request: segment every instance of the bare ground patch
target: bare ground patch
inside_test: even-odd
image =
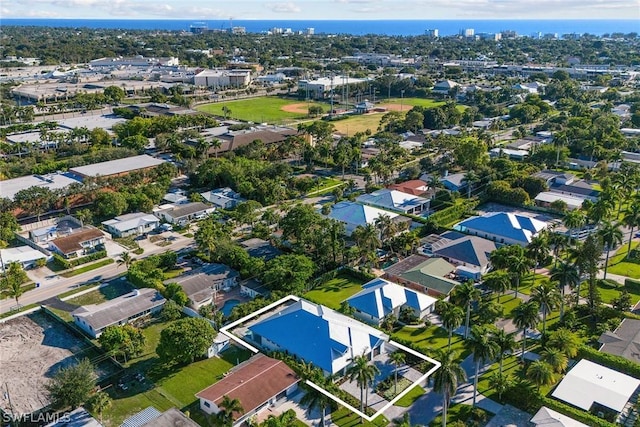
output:
[[[308,114],[309,109],[307,103],[296,103],[294,104],[289,104],[281,107],[282,110],[286,112],[298,114]]]
[[[379,108],[384,108],[388,111],[408,111],[413,107],[410,105],[404,104],[398,104],[393,103],[389,104],[382,104],[375,106]]]
[[[86,350],[90,346],[72,333],[63,325],[40,312],[17,318],[0,324],[0,382],[3,386],[3,392],[0,396],[0,409],[8,413],[27,414],[37,410],[49,404],[46,392],[45,385],[58,369],[74,364],[79,357],[92,357]],[[11,403],[5,393],[7,387]],[[102,376],[106,372],[97,372]]]

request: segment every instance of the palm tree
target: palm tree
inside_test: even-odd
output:
[[[555,374],[552,367],[547,363],[541,360],[537,360],[532,362],[526,372],[527,378],[537,385],[538,392],[542,385],[548,385],[552,384],[555,380]]]
[[[465,173],[462,181],[465,183],[467,191],[467,198],[470,198],[473,189],[473,185],[477,182],[478,182],[479,177],[478,176],[473,170],[470,170]]]
[[[297,425],[296,412],[292,409],[290,409],[277,416],[273,415],[269,415],[265,422],[264,422],[259,425],[266,427],[294,427]]]
[[[521,361],[524,362],[524,356],[526,348],[526,334],[528,329],[535,328],[539,320],[538,315],[539,308],[537,303],[534,300],[526,303],[521,303],[512,311],[513,321],[516,327],[520,329],[522,334],[522,348]]]
[[[240,402],[237,398],[232,399],[228,396],[224,395],[222,400],[220,404],[218,405],[221,409],[217,416],[224,426],[232,426],[234,419],[234,413],[238,413],[241,414],[245,412]]]
[[[512,246],[512,252],[508,259],[508,265],[507,269],[511,274],[514,280],[515,286],[515,298],[518,298],[518,291],[520,282],[523,275],[528,272],[531,264],[531,260],[526,256],[524,249],[520,246],[514,245],[516,246]]]
[[[130,253],[126,251],[121,253],[119,258],[117,261],[117,265],[119,266],[124,265],[127,270],[128,270],[131,265],[134,261],[134,259],[130,254]]]
[[[560,350],[563,353],[569,358],[573,358],[577,355],[580,345],[580,340],[576,334],[565,328],[561,328],[551,333],[547,342],[547,349],[552,348]]]
[[[492,292],[496,292],[501,295],[508,290],[511,284],[511,280],[509,274],[504,270],[497,270],[487,274],[483,277],[483,281],[484,285],[488,287]]]
[[[626,226],[630,228],[628,246],[627,257],[630,257],[631,253],[631,247],[634,229],[635,228],[640,226],[640,195],[637,195],[633,198],[632,198],[627,208],[624,213],[623,222]]]
[[[365,388],[369,386],[380,372],[378,368],[374,365],[370,364],[367,356],[363,354],[364,355],[355,356],[352,360],[352,364],[348,369],[346,373],[347,377],[350,381],[355,381],[360,388],[361,393],[360,402],[360,411],[364,414],[364,403],[365,405],[364,396]]]
[[[99,414],[100,422],[103,423],[103,411],[108,408],[112,405],[112,401],[108,394],[102,391],[95,393],[90,399],[89,402],[89,406],[92,412],[96,412]]]
[[[474,386],[473,401],[473,406],[476,406],[477,390],[477,385],[479,376],[480,364],[482,362],[493,359],[497,354],[499,350],[497,343],[492,338],[491,334],[487,332],[491,329],[485,326],[474,326],[468,339],[467,340],[467,346],[472,351],[475,364]]]
[[[390,360],[393,364],[395,368],[394,371],[394,395],[397,394],[397,384],[398,370],[399,366],[405,363],[406,356],[404,352],[398,351],[394,351],[390,356]]]
[[[608,267],[608,263],[611,249],[622,243],[623,239],[623,235],[617,223],[607,221],[603,223],[598,231],[598,234],[602,241],[605,247],[606,251],[606,258],[604,268],[604,274],[603,279],[607,280],[606,279]]]
[[[514,333],[508,334],[504,329],[500,329],[493,333],[493,341],[498,345],[498,351],[496,357],[499,362],[499,373],[502,374],[503,368],[503,363],[507,353],[512,352],[515,348],[516,345]]]
[[[462,306],[465,307],[466,312],[465,323],[465,327],[464,338],[466,339],[469,334],[469,327],[471,308],[472,302],[480,300],[480,291],[475,287],[473,282],[469,280],[460,285],[455,287],[453,296],[455,301]]]
[[[219,139],[215,138],[210,141],[210,146],[214,149],[216,159],[218,156],[218,151],[222,144],[222,143]]]
[[[568,359],[566,355],[560,350],[555,348],[547,348],[542,352],[541,357],[542,360],[550,365],[556,373],[560,374],[564,372],[568,365]]]
[[[567,236],[555,232],[551,232],[548,237],[548,241],[552,248],[554,259],[554,267],[557,266],[559,259],[560,255],[567,247],[569,242]]]
[[[380,241],[377,230],[373,224],[368,224],[365,226],[359,226],[353,231],[352,236],[356,242],[361,252],[361,255],[363,259],[367,258],[369,254],[374,253],[376,249],[380,246]]]
[[[546,330],[546,318],[549,313],[560,305],[561,301],[561,296],[559,290],[552,283],[545,281],[533,287],[531,294],[531,300],[537,303],[542,311],[542,318],[543,328],[542,333],[545,334]]]
[[[541,234],[533,238],[527,247],[525,253],[533,262],[534,274],[536,269],[548,256],[549,250],[549,246],[548,241],[545,236]]]
[[[439,352],[437,359],[441,362],[441,366],[434,374],[434,391],[443,395],[442,427],[446,427],[447,421],[447,412],[451,397],[455,394],[459,383],[466,381],[466,375],[464,369],[462,368],[458,359],[458,352],[448,350]]]
[[[331,399],[326,395],[315,388],[307,386],[303,384],[305,391],[305,395],[300,399],[300,404],[304,406],[308,406],[309,410],[315,407],[321,410],[321,425],[325,427],[326,410],[330,405]]]
[[[22,289],[22,284],[20,280],[9,280],[9,284],[8,289],[9,296],[14,298],[16,302],[16,306],[19,306],[19,298],[23,295],[24,291],[23,287]]]
[[[374,221],[374,225],[379,229],[380,233],[380,240],[383,241],[390,237],[393,224],[392,218],[386,214],[382,214],[377,217]]]
[[[451,342],[453,330],[461,326],[464,317],[464,313],[462,309],[450,303],[443,301],[440,307],[440,316],[442,321],[442,325],[448,330],[448,344],[447,349],[449,350],[451,347]]]
[[[570,211],[564,216],[563,221],[564,225],[569,229],[569,239],[573,238],[574,230],[580,229],[585,225],[586,221],[586,216],[584,212],[580,209],[576,209],[571,211]]]
[[[560,321],[562,321],[564,316],[564,298],[566,287],[568,286],[572,288],[578,285],[580,279],[579,276],[578,271],[575,265],[565,261],[563,261],[551,270],[551,280],[558,283],[561,294],[560,304]]]
[[[489,378],[489,384],[491,388],[497,391],[498,395],[498,399],[501,400],[503,393],[511,388],[514,384],[513,378],[509,375],[505,375],[500,372],[494,372]]]

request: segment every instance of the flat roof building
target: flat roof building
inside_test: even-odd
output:
[[[0,197],[12,200],[19,191],[34,187],[43,187],[52,190],[56,190],[63,189],[75,183],[80,183],[79,179],[68,173],[52,173],[45,175],[31,175],[0,181]]]
[[[135,171],[153,168],[165,162],[164,160],[159,159],[146,155],[135,156],[103,162],[68,169],[71,173],[81,178],[90,177],[96,177],[100,176],[105,177],[119,175],[129,173]]]

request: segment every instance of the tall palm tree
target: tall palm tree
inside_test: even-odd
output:
[[[325,425],[326,413],[326,409],[331,405],[331,399],[326,395],[315,388],[304,385],[305,393],[300,401],[301,405],[308,406],[310,411],[313,407],[320,409],[321,413],[321,425],[324,427]]]
[[[514,333],[508,333],[503,329],[499,329],[494,332],[492,337],[493,341],[497,344],[498,350],[496,356],[499,362],[499,371],[501,375],[503,371],[503,363],[507,353],[512,352],[515,348],[516,345]]]
[[[448,330],[448,344],[447,349],[451,349],[451,343],[453,330],[461,326],[464,316],[463,310],[459,307],[447,302],[443,302],[440,307],[440,316],[442,321],[442,325]]]
[[[112,400],[106,392],[101,391],[96,393],[90,398],[89,403],[90,410],[99,414],[100,422],[103,423],[103,414],[104,410],[108,409],[112,404]]]
[[[574,236],[574,231],[581,228],[585,225],[586,221],[586,216],[584,212],[580,209],[575,209],[570,211],[564,216],[563,221],[564,225],[568,228],[569,232],[569,237],[571,240]]]
[[[224,395],[222,401],[218,406],[223,409],[218,413],[218,418],[224,426],[232,426],[234,419],[234,413],[238,413],[241,414],[245,412],[240,402],[237,398],[231,399],[228,395]]]
[[[125,251],[120,254],[120,256],[117,261],[117,265],[119,266],[124,265],[127,270],[128,270],[131,265],[134,261],[134,259],[130,254],[129,252]]]
[[[565,354],[568,358],[572,358],[576,357],[580,346],[580,340],[576,334],[565,328],[561,328],[551,333],[547,342],[547,348],[554,348],[559,350]]]
[[[464,339],[466,339],[469,334],[469,327],[471,308],[472,303],[480,299],[480,292],[474,285],[473,281],[469,280],[455,287],[453,297],[456,303],[464,307],[466,311]]]
[[[458,352],[448,350],[439,352],[437,359],[442,363],[440,367],[434,374],[434,391],[443,395],[442,427],[446,427],[447,421],[447,411],[451,398],[455,393],[460,382],[466,381],[466,374],[464,370],[461,366],[458,357]]]
[[[373,224],[368,224],[365,226],[358,226],[352,234],[352,236],[356,242],[360,250],[362,258],[365,259],[367,258],[369,254],[374,253],[376,249],[380,247],[380,241],[377,230]]]
[[[555,380],[555,374],[552,367],[547,363],[541,360],[535,360],[528,368],[526,374],[528,379],[530,379],[537,387],[539,392],[541,385],[548,385],[552,384]]]
[[[568,239],[566,235],[560,234],[556,232],[551,232],[553,233],[549,233],[548,238],[549,243],[552,248],[554,259],[554,268],[559,263],[560,254],[566,250],[568,246]]]
[[[483,277],[483,281],[484,285],[488,287],[492,292],[496,292],[501,295],[508,290],[511,284],[511,280],[508,272],[504,270],[498,270],[490,272]]]
[[[399,366],[405,363],[406,356],[404,352],[398,351],[394,351],[390,356],[390,360],[394,366],[394,394],[397,394],[397,388],[398,370]]]
[[[627,208],[624,213],[623,222],[626,226],[630,228],[628,245],[627,256],[630,256],[631,252],[631,247],[633,236],[634,230],[636,227],[640,227],[640,194],[636,194],[631,200]]]
[[[214,149],[216,159],[218,156],[218,151],[222,144],[222,143],[219,139],[215,138],[210,141],[210,146]]]
[[[550,282],[546,281],[538,284],[532,288],[531,295],[531,300],[536,302],[539,306],[542,312],[542,320],[543,328],[542,333],[545,334],[546,330],[546,321],[547,315],[561,304],[561,296],[558,288]]]
[[[547,239],[545,235],[541,234],[533,238],[527,247],[525,253],[530,259],[532,261],[534,270],[534,275],[537,267],[548,257],[549,249],[549,244]]]
[[[524,362],[524,356],[526,349],[526,335],[528,330],[536,327],[539,321],[538,314],[539,309],[538,305],[534,300],[526,303],[522,302],[512,311],[513,321],[516,327],[521,330],[522,336],[522,348],[521,361]]]
[[[478,182],[479,178],[477,174],[472,170],[470,170],[465,173],[462,181],[464,182],[467,190],[467,198],[470,198],[475,183]]]
[[[364,414],[365,395],[364,397],[365,390],[374,380],[376,375],[380,373],[379,369],[374,365],[369,363],[369,359],[365,354],[356,356],[352,359],[352,363],[346,372],[347,378],[351,381],[355,381],[360,388],[361,393],[360,400],[360,411]]]
[[[608,263],[611,249],[616,247],[618,245],[622,244],[623,239],[623,235],[618,224],[611,222],[607,221],[603,223],[598,231],[598,235],[602,241],[605,247],[606,253],[606,258],[604,268],[604,274],[603,278],[606,279],[608,267]]]
[[[519,246],[515,245],[512,248],[512,252],[508,258],[508,265],[507,269],[511,274],[514,280],[515,298],[518,298],[518,291],[520,282],[523,275],[528,272],[531,265],[531,260],[527,257],[523,248]]]
[[[382,214],[377,217],[374,221],[374,225],[379,229],[380,235],[380,240],[385,241],[391,235],[391,231],[393,224],[392,218],[387,214]]]
[[[561,295],[560,304],[560,321],[562,321],[564,316],[564,299],[566,287],[574,288],[578,285],[580,278],[576,266],[567,261],[563,261],[551,270],[551,280],[558,283]]]
[[[466,342],[468,347],[473,352],[473,359],[475,363],[474,388],[473,399],[473,406],[476,406],[477,392],[477,387],[481,362],[493,359],[497,354],[499,350],[497,343],[493,340],[489,330],[492,329],[485,326],[474,326],[469,337]]]

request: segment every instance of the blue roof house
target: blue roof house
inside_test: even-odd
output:
[[[523,246],[527,246],[531,241],[535,237],[549,225],[545,222],[526,216],[512,213],[500,212],[495,212],[469,218],[457,224],[454,229],[473,235],[488,239],[500,244],[517,244]]]
[[[381,353],[388,338],[386,334],[376,329],[328,308],[301,299],[271,316],[249,327],[253,340],[265,350],[287,352],[322,369],[326,374],[345,373],[353,357],[364,354],[371,358]]]
[[[401,309],[405,307],[410,308],[417,317],[421,319],[432,312],[437,299],[422,293],[380,278],[377,278],[363,285],[363,290],[347,299],[348,304],[355,309],[355,316],[367,322],[377,325],[380,325],[385,316],[392,315],[399,317]]]

